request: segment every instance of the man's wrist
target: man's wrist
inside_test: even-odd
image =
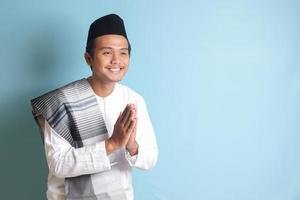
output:
[[[138,150],[139,146],[137,142],[135,141],[133,144],[129,145],[126,146],[126,148],[130,155],[133,156],[138,154]]]
[[[106,140],[105,141],[105,146],[107,154],[108,155],[109,155],[116,149],[114,144],[112,140],[110,138]]]

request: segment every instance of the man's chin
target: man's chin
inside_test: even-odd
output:
[[[110,79],[115,82],[119,82],[123,80],[124,76],[125,75],[121,75],[123,76],[113,77]]]
[[[119,78],[114,78],[110,79],[110,82],[113,83],[117,83],[123,80],[123,77]]]

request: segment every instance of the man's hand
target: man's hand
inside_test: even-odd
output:
[[[134,130],[136,125],[136,115],[135,106],[132,104],[128,104],[125,108],[123,112],[121,112],[114,126],[114,130],[112,135],[109,139],[105,141],[106,149],[108,155],[114,151],[118,149],[126,146],[129,140],[130,136]]]
[[[138,152],[138,145],[136,141],[136,137],[137,121],[138,120],[136,117],[136,124],[132,133],[131,134],[129,139],[126,145],[126,148],[127,150],[130,154],[132,156],[136,155]]]

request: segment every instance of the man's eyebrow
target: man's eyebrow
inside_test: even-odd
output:
[[[113,49],[110,47],[101,47],[100,50],[106,49],[111,50]]]

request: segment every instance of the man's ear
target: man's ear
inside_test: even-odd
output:
[[[92,58],[88,52],[86,52],[84,53],[84,57],[85,59],[87,64],[91,67],[92,63]]]

